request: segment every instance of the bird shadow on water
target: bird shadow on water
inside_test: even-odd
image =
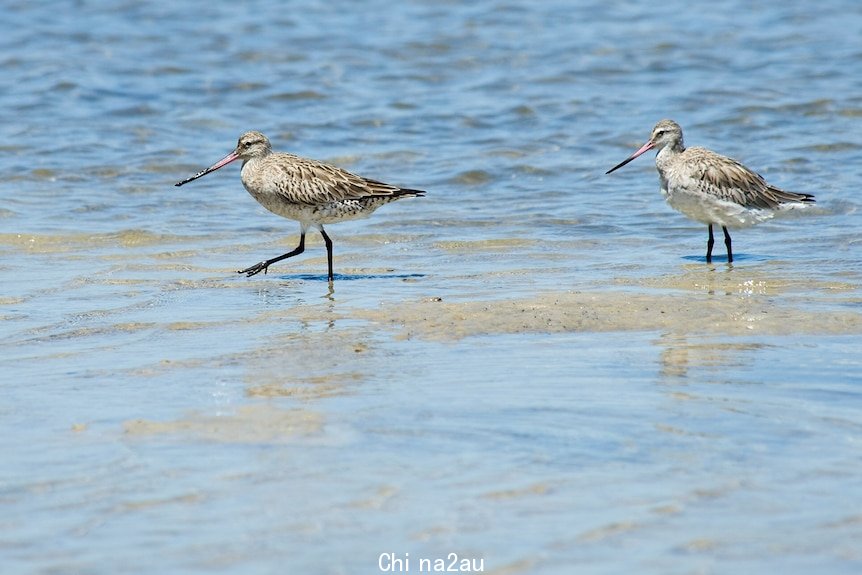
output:
[[[735,263],[742,261],[768,261],[773,258],[762,255],[747,254],[741,253],[733,253],[733,262],[730,263],[731,267]],[[688,255],[682,257],[683,260],[706,263],[706,259],[705,255]],[[727,264],[727,255],[713,255],[711,264],[722,263]]]
[[[334,274],[334,282],[375,279],[412,279],[425,277],[425,274],[412,273],[412,274]],[[281,280],[293,280],[312,281],[329,282],[328,275],[324,274],[287,274],[285,275],[279,275],[274,277]]]

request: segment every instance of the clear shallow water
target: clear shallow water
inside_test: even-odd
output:
[[[270,1],[223,7],[181,2],[166,7],[81,3],[62,10],[23,3],[6,7],[0,37],[3,110],[0,194],[2,431],[0,559],[8,572],[247,572],[376,573],[381,552],[424,557],[483,557],[486,573],[595,573],[858,572],[860,565],[860,363],[859,187],[861,180],[862,9],[850,1],[814,6],[677,3],[617,9],[604,3],[323,3],[288,9]],[[302,257],[249,280],[233,271],[293,248],[298,226],[264,212],[244,191],[232,166],[178,190],[172,185],[223,156],[247,128],[267,132],[276,148],[333,162],[365,175],[428,190],[428,197],[385,206],[367,220],[332,226],[338,280],[327,290],[323,244],[315,237]],[[662,116],[681,122],[689,145],[704,145],[743,160],[780,186],[817,194],[818,210],[733,234],[738,262],[704,265],[705,231],[662,204],[653,163],[645,157],[608,178],[602,173],[635,150]]]

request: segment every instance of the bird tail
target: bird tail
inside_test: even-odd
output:
[[[421,190],[403,188],[399,188],[398,190],[393,193],[393,196],[400,198],[405,197],[423,197],[426,193],[425,191]]]
[[[771,190],[779,204],[811,204],[815,203],[815,198],[813,194],[791,192],[774,188],[771,189]]]

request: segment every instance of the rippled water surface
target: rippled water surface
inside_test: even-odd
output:
[[[0,562],[3,573],[418,573],[439,559],[491,573],[859,573],[862,568],[862,220],[862,6],[857,2],[446,2],[258,2],[238,3],[6,2],[0,32],[0,150],[0,367]],[[235,164],[179,189],[172,185],[232,151],[239,134],[251,128],[266,132],[276,149],[328,161],[363,175],[429,192],[379,209],[371,218],[327,227],[335,243],[336,281],[327,287],[324,243],[312,233],[305,253],[250,279],[234,271],[293,249],[300,226],[264,211],[242,188]],[[704,263],[706,230],[664,205],[649,155],[608,177],[603,173],[644,143],[654,123],[665,116],[680,122],[689,145],[703,145],[744,161],[778,186],[816,194],[816,208],[733,234],[737,261]]]

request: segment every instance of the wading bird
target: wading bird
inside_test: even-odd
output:
[[[657,123],[653,129],[649,141],[625,160],[605,173],[609,174],[650,150],[657,149],[656,162],[662,194],[670,206],[692,219],[708,225],[708,236],[706,262],[711,263],[714,242],[713,225],[722,225],[728,262],[733,262],[731,239],[728,228],[748,227],[773,217],[777,211],[802,207],[815,202],[814,195],[784,191],[769,184],[761,176],[735,160],[701,147],[684,148],[682,128],[674,121],[665,119]]]
[[[324,225],[368,216],[380,206],[402,198],[424,196],[424,191],[399,187],[358,176],[340,168],[287,153],[273,152],[269,140],[260,132],[248,131],[239,138],[236,149],[210,167],[174,185],[181,186],[212,172],[238,159],[242,160],[241,181],[250,195],[269,211],[300,223],[299,245],[289,253],[261,262],[237,272],[252,276],[262,271],[266,273],[270,265],[304,252],[306,231],[310,228],[316,229],[321,233],[327,249],[328,279],[333,282],[333,252],[332,241],[324,229]]]

